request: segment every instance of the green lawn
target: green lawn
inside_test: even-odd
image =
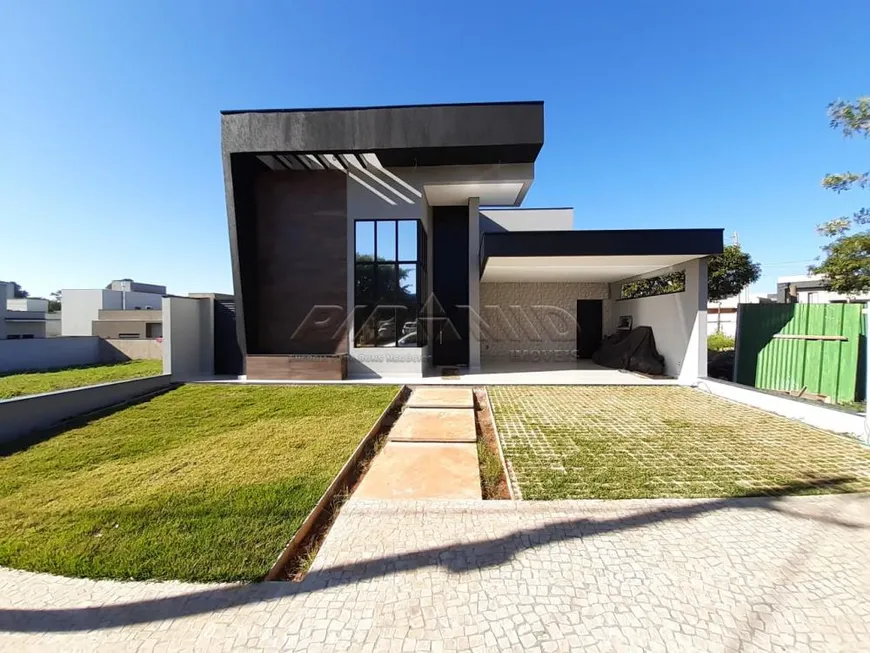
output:
[[[187,385],[0,459],[0,565],[71,576],[206,581],[251,580],[261,578],[398,389],[390,386],[251,386]]]
[[[69,368],[52,371],[17,373],[6,376],[0,376],[0,399],[4,399],[117,381],[126,379],[144,377],[162,374],[162,360],[133,360],[127,362]]]

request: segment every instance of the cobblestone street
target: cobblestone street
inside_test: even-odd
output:
[[[64,579],[12,570],[0,570],[0,648],[7,650],[226,650],[389,651],[492,650],[556,651],[586,647],[594,651],[626,650],[747,651],[870,650],[870,572],[866,563],[870,542],[870,496],[863,494],[804,497],[707,500],[637,500],[612,502],[350,501],[342,511],[304,582],[229,586],[123,582]]]

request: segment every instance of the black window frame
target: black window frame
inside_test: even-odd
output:
[[[404,336],[398,322],[398,316],[394,317],[396,325],[392,341],[377,343],[361,342],[359,324],[365,324],[374,317],[375,311],[407,309],[408,307],[399,303],[385,304],[377,302],[380,287],[377,270],[390,266],[394,269],[393,278],[399,280],[399,269],[403,266],[416,265],[414,309],[417,313],[412,319],[416,321],[417,342],[413,347],[420,348],[426,346],[425,322],[422,318],[422,300],[425,296],[427,273],[427,235],[421,220],[416,218],[359,218],[353,222],[353,262],[354,324],[353,347],[358,348],[374,348],[399,347],[398,341]],[[400,223],[414,223],[416,227],[416,259],[405,259],[400,256],[401,247],[399,237]],[[359,223],[372,223],[373,252],[371,261],[358,261],[358,250],[357,233]],[[393,241],[395,245],[395,253],[389,261],[379,257],[378,240],[378,225],[393,222]],[[370,268],[372,283],[371,298],[358,298],[357,273],[361,267]]]

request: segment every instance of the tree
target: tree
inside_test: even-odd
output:
[[[48,309],[49,312],[60,312],[62,309],[62,303],[61,291],[59,290],[51,293],[51,300],[49,300]]]
[[[647,278],[629,282],[622,285],[621,290],[621,299],[626,299],[641,298],[674,293],[685,291],[685,271],[678,271],[654,277]]]
[[[711,257],[708,263],[708,300],[716,302],[735,295],[746,287],[760,278],[761,266],[753,262],[750,255],[742,251],[739,245],[730,245],[725,247],[722,254]],[[678,271],[651,278],[643,279],[623,284],[621,295],[622,299],[645,297],[685,291],[685,272]]]
[[[745,288],[759,279],[761,272],[761,266],[753,262],[750,255],[742,250],[738,244],[725,246],[723,253],[710,258],[708,265],[708,300],[716,302],[738,294]]]
[[[866,207],[857,210],[850,216],[841,216],[820,225],[817,230],[822,235],[833,240],[822,248],[825,260],[808,268],[810,273],[821,275],[826,279],[826,285],[833,291],[847,295],[854,295],[870,290],[870,230],[857,230],[861,226],[870,223],[870,209]],[[870,97],[863,97],[852,103],[840,101],[831,103],[828,108],[831,127],[842,131],[845,138],[857,135],[870,136]],[[844,173],[828,174],[822,179],[822,186],[839,193],[855,188],[870,189],[870,172],[857,173],[849,171]]]
[[[20,299],[29,297],[29,292],[23,289],[21,285],[14,281],[9,283],[13,286],[13,298]]]

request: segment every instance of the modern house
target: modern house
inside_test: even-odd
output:
[[[708,335],[719,332],[732,338],[736,337],[738,308],[740,304],[774,303],[775,299],[766,294],[756,293],[751,293],[747,287],[738,294],[716,302],[709,302],[707,307],[708,319]]]
[[[132,325],[124,324],[105,327],[107,335],[95,332],[95,324],[105,319],[110,322],[140,322],[140,327],[135,330],[142,333],[141,337],[158,337],[154,335],[145,335],[148,331],[147,323],[160,323],[160,319],[155,319],[153,314],[148,315],[131,312],[136,311],[160,311],[163,297],[166,293],[166,286],[135,282],[130,279],[113,280],[104,289],[65,289],[61,290],[62,306],[62,336],[83,336],[100,335],[104,337],[121,337],[113,334]],[[111,318],[101,316],[101,311],[113,311]],[[150,333],[157,333],[153,326]],[[121,315],[120,311],[130,311]],[[126,333],[134,333],[129,328]],[[96,329],[103,330],[104,326]]]
[[[777,278],[777,288],[776,301],[780,303],[847,303],[852,302],[865,303],[870,301],[870,294],[865,293],[850,297],[830,290],[824,277],[819,275],[796,275]]]
[[[4,323],[0,338],[13,339],[29,339],[51,337],[60,335],[60,313],[49,313],[49,300],[42,298],[27,297],[19,298],[14,297],[14,285],[5,283],[0,285],[5,311],[0,318]]]
[[[150,309],[132,309],[122,310],[102,309],[98,310],[98,318],[92,322],[92,335],[107,339],[153,339],[162,337],[162,312],[160,308]]]
[[[248,379],[331,379],[345,377],[415,377],[460,371],[596,368],[588,360],[604,336],[633,325],[651,327],[668,375],[690,384],[706,373],[707,287],[706,257],[722,252],[723,238],[721,229],[574,230],[573,209],[521,207],[535,177],[535,162],[544,142],[543,102],[503,103],[223,112],[222,149],[235,296],[235,312],[243,370]],[[626,283],[664,275],[679,275],[682,291],[624,300]]]

